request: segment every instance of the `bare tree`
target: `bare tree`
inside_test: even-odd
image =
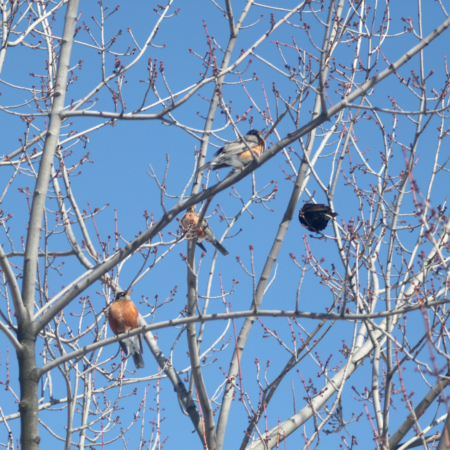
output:
[[[103,447],[109,444],[148,449],[194,444],[209,449],[234,448],[260,450],[292,445],[308,449],[322,445],[351,449],[362,443],[379,449],[450,448],[448,401],[443,392],[450,380],[448,310],[450,225],[446,210],[449,174],[447,152],[450,77],[445,54],[450,19],[444,2],[376,2],[349,0],[257,3],[253,1],[130,3],[121,6],[105,2],[1,0],[0,97],[2,140],[0,205],[1,242],[0,379],[5,388],[0,404],[0,444],[9,450],[18,445],[28,450],[64,444],[66,449]],[[250,129],[263,129],[266,150],[259,158],[250,148],[251,160],[242,170],[197,170],[228,142],[240,138]],[[108,328],[108,308],[117,292],[128,290],[140,312],[137,328],[116,336]],[[231,255],[224,256],[206,242],[206,252],[198,250],[196,229],[186,231],[175,222],[193,206]],[[296,215],[305,203],[319,203],[338,213],[325,230],[314,232],[300,226]],[[137,372],[117,343],[142,333],[146,343],[145,367]]]

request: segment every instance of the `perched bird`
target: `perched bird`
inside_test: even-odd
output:
[[[299,211],[299,219],[301,224],[309,230],[317,233],[326,228],[328,222],[338,215],[337,213],[333,212],[329,206],[322,204],[318,204],[306,203]]]
[[[187,239],[191,240],[197,237],[197,244],[202,250],[206,252],[206,248],[201,244],[205,240],[213,245],[225,256],[229,254],[223,245],[219,243],[209,226],[207,221],[204,217],[199,227],[198,222],[200,214],[196,213],[195,206],[189,207],[189,208],[180,221],[181,230],[186,234]]]
[[[130,298],[131,291],[126,292],[121,292],[116,295],[109,309],[108,317],[110,326],[115,335],[120,334],[138,327],[138,312],[137,308]],[[118,342],[126,355],[128,355],[128,349],[130,349],[136,369],[144,367],[144,363],[141,355],[143,351],[142,342],[142,335],[138,335],[132,337],[126,338]]]
[[[228,167],[232,167],[236,169],[242,169],[253,160],[252,152],[257,158],[265,151],[266,145],[265,140],[260,135],[263,130],[256,130],[252,129],[243,137],[226,144],[215,153],[215,158],[198,169],[199,172],[211,166],[215,169],[219,169]]]

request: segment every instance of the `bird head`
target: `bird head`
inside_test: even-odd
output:
[[[117,293],[113,301],[130,300],[130,295],[132,291],[133,290],[128,290],[130,291],[124,291]]]
[[[258,136],[264,131],[264,129],[260,130],[251,129],[247,134],[247,135],[251,135]]]

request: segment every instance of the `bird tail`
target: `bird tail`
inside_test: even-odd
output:
[[[209,162],[205,164],[204,165],[197,169],[197,173],[202,171],[210,167],[211,166],[211,162]]]
[[[221,254],[225,256],[229,254],[225,247],[216,240],[214,240],[216,241],[211,243],[217,248],[217,249]]]
[[[197,244],[204,252],[208,252],[207,251],[202,242],[197,242]]]
[[[141,353],[137,351],[136,351],[132,353],[132,355],[136,369],[143,368],[144,368],[144,362]]]
[[[128,349],[129,349],[133,358],[136,369],[144,367],[144,362],[141,353],[143,352],[142,341],[142,337],[140,334],[139,336],[135,336],[123,340],[123,347],[122,345],[122,341],[120,341],[122,348],[126,348],[126,354],[128,354]]]

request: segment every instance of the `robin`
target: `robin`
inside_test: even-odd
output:
[[[189,208],[180,221],[180,225],[183,232],[186,233],[186,239],[191,240],[197,237],[197,244],[202,250],[206,252],[206,248],[201,244],[205,240],[213,245],[225,256],[229,254],[223,245],[219,243],[209,226],[208,221],[204,218],[200,226],[198,226],[199,214],[195,210],[195,206],[189,207]]]
[[[199,172],[211,166],[216,170],[221,168],[232,167],[235,169],[242,169],[253,160],[254,156],[258,157],[265,151],[266,145],[265,140],[260,135],[264,130],[256,130],[252,129],[243,137],[228,143],[219,149],[215,154],[215,158],[198,169]]]
[[[299,211],[299,220],[301,224],[309,230],[317,233],[326,228],[328,222],[338,215],[337,213],[333,212],[329,206],[322,204],[318,204],[306,203]]]
[[[126,292],[121,292],[116,295],[109,309],[108,317],[110,326],[115,335],[120,334],[138,327],[138,310],[134,303],[131,301],[130,296],[131,291]],[[130,349],[136,369],[144,367],[144,363],[141,355],[143,351],[141,334],[133,337],[126,338],[119,342],[120,345],[125,354],[128,355],[128,349]]]

